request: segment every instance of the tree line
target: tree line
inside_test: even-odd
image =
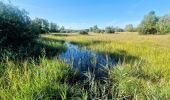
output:
[[[32,20],[32,22],[38,25],[38,30],[39,28],[40,33],[44,34],[47,33],[67,33],[74,32],[74,30],[70,29],[65,29],[65,27],[63,26],[60,27],[60,26],[53,22],[50,22],[46,19],[40,18],[36,18]]]
[[[97,25],[93,25],[95,26],[89,28],[89,32],[98,33],[109,33],[122,32],[124,31],[124,29],[117,26],[116,27],[110,26],[106,26],[105,29],[100,29]]]
[[[127,31],[128,32],[133,32],[137,31],[141,34],[161,34],[170,33],[170,14],[167,14],[163,16],[156,16],[155,12],[154,11],[150,11],[149,13],[145,15],[143,19],[137,28],[134,28],[132,24],[128,24],[123,30],[123,28],[110,26],[105,27],[105,29],[101,29],[96,25],[88,29],[82,30],[84,31],[79,30],[75,30],[67,29],[66,30],[64,26],[59,27],[56,23],[50,22],[48,20],[40,18],[31,19],[28,14],[28,12],[23,9],[22,10],[17,7],[10,4],[7,4],[1,1],[0,2],[0,44],[3,45],[12,44],[16,45],[20,45],[28,43],[31,41],[34,41],[37,37],[38,39],[39,34],[50,33],[54,32],[66,33],[82,31],[80,33],[85,34],[85,32],[104,33],[111,33]]]
[[[136,28],[131,24],[129,24],[124,27],[126,28],[121,28],[117,26],[115,27],[111,26],[107,26],[103,29],[100,29],[97,25],[93,25],[95,26],[89,28],[89,32],[98,33],[109,33],[122,32],[137,32],[137,28]]]
[[[151,11],[147,13],[144,17],[140,23],[137,27],[135,27],[131,24],[126,25],[124,29],[122,28],[110,26],[105,27],[105,29],[101,29],[96,25],[92,27],[89,28],[90,33],[91,32],[98,33],[108,33],[123,32],[139,32],[139,34],[163,34],[170,33],[170,14],[168,14],[161,16],[156,16],[155,12],[153,11]]]
[[[32,19],[29,17],[29,13],[25,10],[24,9],[20,9],[17,7],[13,5],[5,3],[1,1],[0,2],[0,45],[10,45],[17,46],[26,44],[31,42],[37,39],[39,35],[40,34],[56,32],[60,32],[64,33],[69,32],[73,32],[73,30],[65,29],[64,26],[59,27],[56,23],[50,22],[47,20],[42,18],[38,18]]]

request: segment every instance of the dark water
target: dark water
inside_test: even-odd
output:
[[[91,51],[92,50],[85,48],[87,47],[80,47],[76,45],[72,44],[68,42],[65,42],[64,44],[67,48],[68,49],[64,52],[60,53],[59,58],[60,59],[64,61],[69,64],[70,64],[74,67],[78,69],[82,72],[86,71],[93,68],[93,69],[95,68],[97,70],[107,65],[107,64],[111,66],[115,64],[116,64],[116,63],[113,57],[109,56],[111,55],[103,54],[99,53]]]

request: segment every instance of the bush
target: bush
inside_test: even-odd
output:
[[[80,33],[78,34],[84,35],[88,35],[88,32],[84,30],[82,30],[78,32]]]
[[[109,26],[110,27],[106,27],[105,29],[105,33],[115,33],[115,32],[114,28]]]
[[[36,26],[36,23],[31,22],[31,20],[28,14],[25,10],[21,10],[14,6],[7,4],[4,3],[0,1],[0,44],[16,46],[23,45],[29,43],[38,37],[39,33],[39,32]]]

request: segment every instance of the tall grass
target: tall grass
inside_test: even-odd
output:
[[[111,79],[114,80],[111,84],[116,85],[116,89],[115,93],[118,95],[114,96],[119,98],[138,99],[152,99],[161,100],[170,99],[169,92],[170,94],[170,72],[169,74],[170,68],[169,69],[170,63],[170,35],[154,35],[156,36],[150,35],[146,36],[138,35],[135,33],[122,33],[118,34],[110,35],[89,34],[88,36],[72,35],[66,37],[62,36],[52,35],[45,36],[52,39],[63,40],[65,40],[82,45],[86,46],[91,49],[100,52],[105,52],[110,53],[114,57],[121,63],[116,68],[112,70],[113,74],[112,73],[113,76],[110,75]]]
[[[42,37],[39,41],[37,46],[41,46],[42,50],[44,50],[40,56],[36,59],[29,57],[21,60],[16,57],[22,55],[27,52],[14,52],[6,50],[1,52],[0,75],[0,99],[5,100],[38,100],[36,99],[43,100],[90,100],[94,99],[99,100],[105,100],[110,99],[117,100],[135,100],[133,99],[140,100],[170,100],[170,85],[169,68],[170,64],[169,45],[170,41],[168,40],[170,36],[146,36],[130,35],[126,33],[121,34],[111,35],[94,35],[96,34],[85,36],[78,35],[62,36],[46,35]],[[94,70],[90,70],[84,73],[82,78],[81,74],[71,66],[66,64],[55,57],[53,52],[58,51],[58,48],[62,48],[59,50],[65,50],[61,42],[65,40],[70,41],[79,44],[84,45],[93,50],[100,52],[105,52],[109,53],[119,61],[117,65],[113,66],[107,64],[100,70],[107,75],[100,79],[96,79]],[[50,59],[46,55],[48,52]],[[95,63],[95,58],[93,62]],[[38,49],[32,48],[36,50]]]

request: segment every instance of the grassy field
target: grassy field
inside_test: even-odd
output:
[[[68,34],[58,34],[42,35],[37,44],[32,48],[27,50],[22,48],[17,53],[15,52],[3,51],[3,59],[0,64],[0,99],[5,100],[39,100],[43,99],[48,100],[67,100],[80,100],[99,99],[106,100],[108,99],[123,100],[127,99],[132,100],[169,100],[170,98],[170,35],[139,35],[136,33],[128,33],[106,34],[95,34],[91,33],[88,35],[79,35],[75,33],[70,33]],[[108,77],[107,77],[101,81],[99,80],[95,80],[93,73],[89,71],[84,73],[86,77],[85,79],[81,80],[79,72],[74,69],[69,65],[59,60],[56,56],[60,51],[64,51],[66,48],[62,45],[63,41],[69,41],[76,44],[81,46],[85,46],[92,50],[103,53],[107,53],[113,56],[118,63],[118,64],[110,68],[107,65],[104,70],[108,73]],[[29,54],[25,51],[32,51],[30,55],[37,54],[37,50],[41,52],[41,56],[34,58],[36,57],[27,57],[27,59],[21,60],[17,58],[18,55]]]
[[[60,35],[56,34],[45,36],[51,39],[55,39],[59,40],[70,41],[70,42],[86,46],[93,50],[100,52],[105,52],[113,55],[118,62],[119,60],[119,64],[115,69],[114,68],[112,73],[113,75],[113,80],[116,80],[118,90],[119,90],[120,94],[123,94],[134,95],[136,99],[147,98],[160,100],[161,99],[170,99],[170,44],[170,35],[139,35],[136,33],[129,33],[107,34],[94,34],[92,33],[88,35],[65,34],[67,35],[60,34]]]

